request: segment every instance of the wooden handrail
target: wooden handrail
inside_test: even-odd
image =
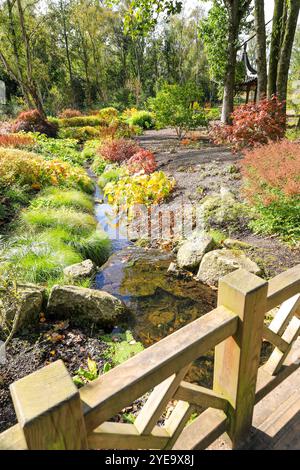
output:
[[[165,338],[109,372],[80,390],[80,395],[84,408],[84,412],[87,431],[91,431],[108,419],[131,402],[140,397],[150,389],[190,363],[222,341],[236,332],[238,323],[238,317],[227,309],[223,307],[219,307]]]
[[[269,311],[283,302],[288,299],[300,292],[300,264],[278,275],[271,279],[268,283],[268,287],[267,302],[266,311]]]
[[[77,449],[88,448],[149,449],[203,449],[221,434],[226,431],[235,446],[246,436],[251,426],[254,405],[300,366],[300,350],[293,350],[300,331],[299,307],[300,279],[300,264],[267,282],[243,270],[239,270],[224,277],[220,282],[217,308],[155,344],[78,391],[62,362],[58,361],[12,384],[11,391],[19,423],[0,435],[0,449]],[[215,347],[214,389],[211,390],[183,381],[189,366],[195,359]],[[134,424],[130,425],[106,421],[153,388],[151,393]],[[263,338],[276,346],[265,366],[259,367],[260,350]],[[177,400],[176,406],[162,428],[155,425],[171,399]],[[265,313],[282,303],[274,319],[268,327],[264,323]],[[194,422],[186,425],[196,406],[206,409]]]

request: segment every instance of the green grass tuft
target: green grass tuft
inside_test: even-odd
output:
[[[37,209],[42,207],[51,208],[60,208],[62,207],[79,210],[90,213],[93,213],[94,206],[92,197],[80,191],[74,190],[63,190],[55,188],[49,188],[48,190],[44,191],[42,195],[34,200],[30,206]]]

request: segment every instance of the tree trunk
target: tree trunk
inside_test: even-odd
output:
[[[277,82],[277,91],[278,97],[280,101],[285,101],[287,96],[288,72],[289,72],[290,62],[293,44],[296,30],[300,7],[300,0],[291,0],[288,15],[283,41],[281,49],[280,57],[278,65]]]
[[[285,0],[275,0],[274,9],[272,30],[270,50],[269,68],[268,81],[268,97],[270,98],[277,93],[276,82],[277,84],[277,71],[280,52],[281,34],[283,27],[283,23],[282,21],[283,17]]]
[[[264,0],[255,0],[255,23],[257,43],[257,65],[258,79],[257,100],[265,98],[267,94],[267,75],[266,52],[266,38],[265,19],[264,4]]]
[[[239,29],[240,18],[239,17],[239,0],[233,0],[230,2],[225,2],[228,10],[229,21],[228,42],[228,58],[225,75],[223,102],[221,121],[225,124],[231,124],[231,115],[233,111],[234,107],[235,81],[236,58],[237,52],[237,44]]]

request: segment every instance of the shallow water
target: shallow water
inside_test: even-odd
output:
[[[95,196],[95,211],[96,217],[101,227],[112,240],[112,255],[96,277],[96,288],[106,291],[122,299],[134,314],[134,321],[130,326],[138,339],[146,346],[150,345],[206,313],[215,307],[216,295],[214,291],[189,277],[180,279],[170,275],[167,271],[170,262],[174,260],[174,253],[153,249],[148,249],[139,247],[126,238],[126,224],[122,223],[120,215],[116,215],[114,209],[105,202],[101,191],[97,186]],[[102,204],[96,201],[104,201]]]

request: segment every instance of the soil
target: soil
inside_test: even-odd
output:
[[[100,372],[107,361],[104,357],[104,352],[107,348],[107,344],[98,339],[103,331],[101,330],[93,331],[73,328],[66,322],[48,322],[40,323],[36,329],[25,333],[21,336],[15,338],[7,345],[6,354],[6,365],[0,365],[0,401],[1,405],[0,422],[0,432],[15,424],[16,418],[9,390],[9,385],[13,382],[57,360],[62,359],[72,377],[76,374],[79,367],[87,368],[87,357],[89,357],[96,362]]]

